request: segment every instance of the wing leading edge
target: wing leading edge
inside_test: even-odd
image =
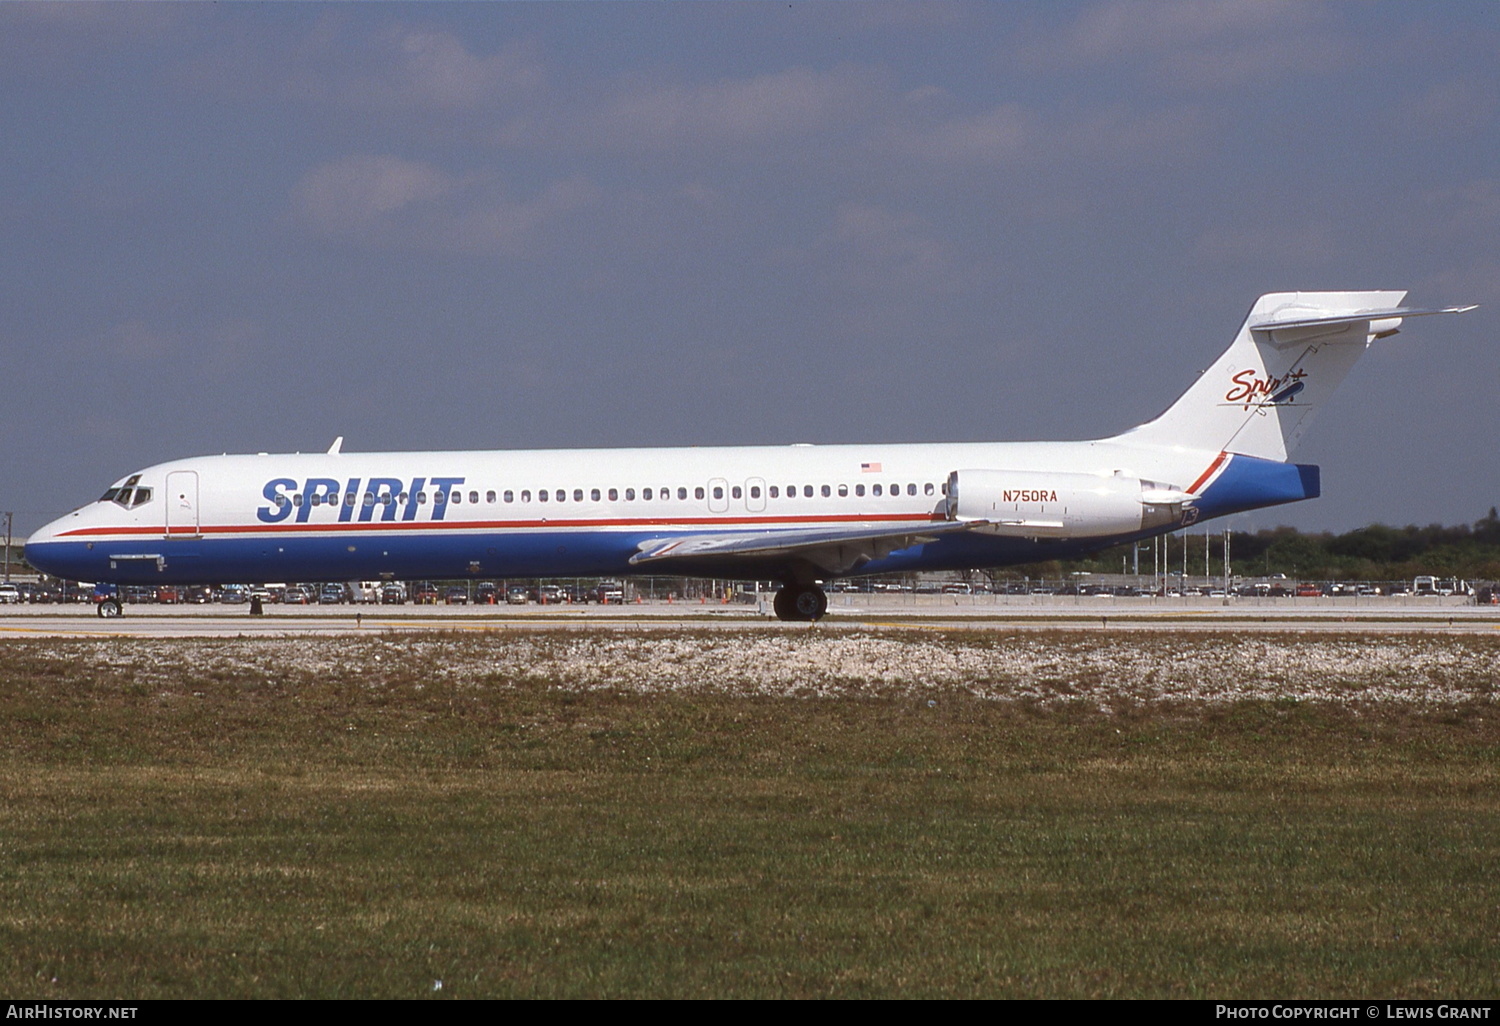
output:
[[[988,521],[939,521],[876,529],[827,528],[689,535],[650,539],[640,543],[638,553],[630,558],[631,565],[712,559],[763,563],[768,560],[786,559],[808,563],[832,574],[847,573],[866,563],[914,545],[935,541],[941,535],[974,530],[989,525]]]

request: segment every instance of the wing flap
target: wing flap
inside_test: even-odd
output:
[[[761,561],[780,558],[794,559],[811,563],[831,573],[842,573],[905,548],[937,540],[941,535],[973,530],[987,525],[987,521],[935,521],[887,528],[837,527],[679,536],[650,539],[641,543],[638,551],[629,561],[633,565],[705,559]]]

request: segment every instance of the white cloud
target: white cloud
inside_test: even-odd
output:
[[[376,225],[391,215],[415,204],[429,203],[451,193],[458,186],[454,178],[431,166],[387,155],[355,155],[325,164],[306,174],[293,190],[293,202],[296,209],[320,231],[332,234],[362,231]]]
[[[1061,35],[1030,41],[1019,49],[1019,57],[1036,68],[1071,69],[1123,64],[1142,66],[1149,77],[1164,85],[1194,90],[1231,88],[1253,82],[1277,82],[1289,75],[1324,73],[1346,66],[1359,55],[1353,41],[1334,15],[1335,8],[1300,0],[1109,0],[1085,9]]]
[[[541,226],[559,216],[599,201],[600,191],[586,178],[577,174],[549,184],[530,200],[510,197],[495,176],[487,174],[453,175],[433,166],[388,155],[357,155],[330,162],[308,172],[291,191],[293,212],[321,235],[352,238],[386,247],[461,252],[516,252]]]
[[[510,41],[491,54],[474,52],[454,33],[400,25],[369,33],[351,31],[344,17],[329,15],[291,44],[276,38],[237,37],[221,50],[200,55],[182,67],[187,80],[209,89],[251,99],[268,94],[296,102],[312,102],[349,110],[446,113],[501,110],[539,91],[547,79],[538,48],[531,40]]]
[[[874,75],[863,69],[843,67],[828,71],[797,68],[745,78],[727,78],[695,85],[626,85],[618,96],[604,103],[602,112],[584,117],[573,127],[589,142],[602,142],[614,147],[760,145],[791,138],[807,138],[862,118],[879,91]]]
[[[1154,165],[1191,159],[1205,126],[1200,109],[1178,105],[1139,109],[1120,104],[1047,113],[1018,103],[1005,103],[977,113],[943,112],[942,116],[895,116],[870,136],[872,150],[935,165],[996,167],[1023,164],[1040,166],[1082,163],[1086,166]]]
[[[475,55],[452,33],[402,28],[387,33],[376,50],[380,66],[374,73],[358,76],[342,89],[342,98],[351,105],[393,107],[473,108],[492,104],[536,88],[545,78],[535,47],[529,43],[513,43],[490,55]]]

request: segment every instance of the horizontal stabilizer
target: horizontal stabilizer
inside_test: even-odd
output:
[[[1287,316],[1270,318],[1253,322],[1247,325],[1252,332],[1265,333],[1273,344],[1284,344],[1308,340],[1310,333],[1298,329],[1332,329],[1360,323],[1371,322],[1373,331],[1381,335],[1392,333],[1402,319],[1423,316],[1464,313],[1476,309],[1476,304],[1446,308],[1424,309],[1401,307],[1369,309],[1324,316],[1299,317],[1294,315],[1295,307],[1281,312]],[[1376,322],[1393,321],[1388,327],[1374,327]]]

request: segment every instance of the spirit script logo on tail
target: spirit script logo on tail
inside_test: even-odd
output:
[[[1262,377],[1253,369],[1246,369],[1232,376],[1232,387],[1225,394],[1225,405],[1240,405],[1247,411],[1253,406],[1279,405],[1293,402],[1296,396],[1305,389],[1307,372],[1299,368],[1279,377]]]

